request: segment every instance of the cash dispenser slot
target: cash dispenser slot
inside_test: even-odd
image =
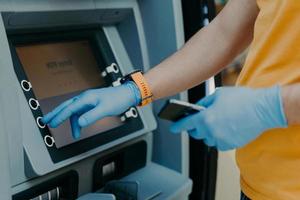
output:
[[[49,180],[31,188],[20,193],[14,195],[12,199],[15,200],[72,200],[77,198],[78,194],[78,182],[79,180],[77,172],[73,171],[71,171],[64,174]]]

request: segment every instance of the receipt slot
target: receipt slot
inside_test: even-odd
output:
[[[151,105],[146,107],[132,107],[118,116],[107,117],[82,130],[80,139],[72,138],[70,122],[67,121],[57,128],[47,127],[41,120],[44,115],[61,103],[90,89],[118,86],[122,77],[133,70],[144,68],[145,71],[149,69],[151,55],[148,40],[151,34],[145,27],[145,20],[153,7],[147,7],[145,3],[161,4],[152,0],[140,1],[125,0],[119,1],[77,1],[70,4],[63,1],[30,0],[25,2],[19,1],[12,3],[4,0],[0,6],[0,51],[1,55],[0,68],[0,85],[15,94],[14,107],[4,106],[0,113],[1,124],[0,133],[8,138],[6,152],[9,158],[10,174],[8,185],[9,191],[12,200],[51,199],[70,200],[87,197],[99,198],[103,194],[119,199],[125,183],[136,186],[136,199],[186,199],[190,193],[192,184],[185,171],[172,166],[166,167],[154,162],[152,158],[165,151],[156,152],[153,130],[157,129],[157,122]],[[7,105],[10,99],[1,88],[0,105]],[[179,7],[179,4],[170,1],[167,6]],[[176,18],[173,13],[168,13],[170,19]],[[183,147],[179,144],[178,151],[182,152]],[[165,145],[167,152],[170,145]],[[175,155],[174,159],[181,159]],[[179,160],[175,163],[184,163]]]

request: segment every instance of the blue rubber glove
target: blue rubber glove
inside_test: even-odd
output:
[[[281,91],[279,86],[275,86],[275,87],[263,89],[252,89],[244,87],[232,87],[220,88],[213,94],[202,99],[198,104],[207,108],[206,110],[200,112],[187,117],[173,124],[170,129],[172,133],[179,133],[186,130],[194,138],[199,139],[203,139],[208,146],[214,146],[218,149],[223,151],[241,147],[252,141],[265,131],[269,129],[287,127],[287,121],[284,114],[281,96]]]
[[[80,132],[81,128],[88,126],[97,121],[105,117],[111,116],[115,116],[121,114],[131,107],[139,104],[141,100],[141,96],[138,87],[132,82],[130,81],[120,86],[114,87],[110,87],[98,89],[94,89],[86,91],[79,95],[68,100],[61,104],[52,111],[43,117],[42,122],[49,125],[50,127],[55,128],[57,127],[69,118],[71,123],[73,138],[80,138]]]

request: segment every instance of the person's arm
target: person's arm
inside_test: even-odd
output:
[[[292,84],[294,85],[290,85],[284,86],[282,88],[282,93],[283,105],[284,109],[288,124],[291,125],[300,125],[300,84]]]
[[[254,25],[259,10],[255,0],[230,0],[220,14],[206,27],[202,29],[185,44],[183,48],[144,75],[145,76],[149,84],[155,99],[157,99],[175,94],[199,84],[220,71],[233,60],[234,57],[247,47],[252,40]],[[176,79],[176,84],[173,83]]]
[[[231,0],[221,13],[212,23],[198,33],[180,50],[172,56],[144,75],[151,89],[155,99],[169,96],[192,87],[200,83],[218,72],[223,68],[242,50],[249,44],[252,39],[254,24],[258,11],[257,5],[255,0]],[[135,84],[131,82],[127,83],[117,87],[112,87],[96,89],[87,91],[61,104],[51,112],[44,116],[43,122],[54,128],[61,124],[69,118],[71,122],[73,136],[77,139],[80,135],[80,131],[81,127],[85,127],[105,117],[110,116],[118,115],[126,111],[129,107],[138,105],[141,100],[141,95]]]

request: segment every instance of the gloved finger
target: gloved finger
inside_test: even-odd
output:
[[[95,108],[85,113],[79,117],[78,122],[79,126],[84,127],[88,126],[103,118],[107,116],[107,113],[101,105],[100,105]]]
[[[72,98],[62,103],[53,110],[47,114],[42,118],[42,122],[45,124],[48,124],[53,118],[54,117],[66,107],[72,103],[74,99],[75,98]]]
[[[220,151],[225,151],[230,150],[230,148],[226,146],[220,145],[222,146],[216,146],[216,148]]]
[[[219,142],[216,144],[216,148],[221,151],[226,151],[234,149],[234,146],[231,145],[224,142]]]
[[[206,137],[203,141],[207,146],[211,147],[216,146],[216,144],[213,138],[211,137]]]
[[[179,133],[183,131],[191,130],[195,128],[196,128],[194,123],[192,123],[192,120],[193,118],[196,114],[192,115],[191,115],[184,118],[176,122],[171,125],[170,130],[173,133]]]
[[[200,140],[200,139],[204,139],[204,134],[200,134],[202,133],[195,128],[191,130],[186,131],[188,132],[188,133],[192,138]]]
[[[74,114],[77,114],[91,105],[86,98],[83,97],[81,98],[76,99],[73,103],[66,107],[51,120],[49,125],[51,126],[49,127],[55,128],[58,126]]]
[[[79,126],[78,121],[79,116],[75,114],[76,115],[72,115],[70,118],[70,122],[72,131],[72,135],[74,139],[78,139],[80,136],[81,131],[81,127]]]
[[[214,101],[216,96],[214,92],[212,95],[207,96],[203,98],[199,101],[198,100],[197,104],[205,107],[209,107]]]

